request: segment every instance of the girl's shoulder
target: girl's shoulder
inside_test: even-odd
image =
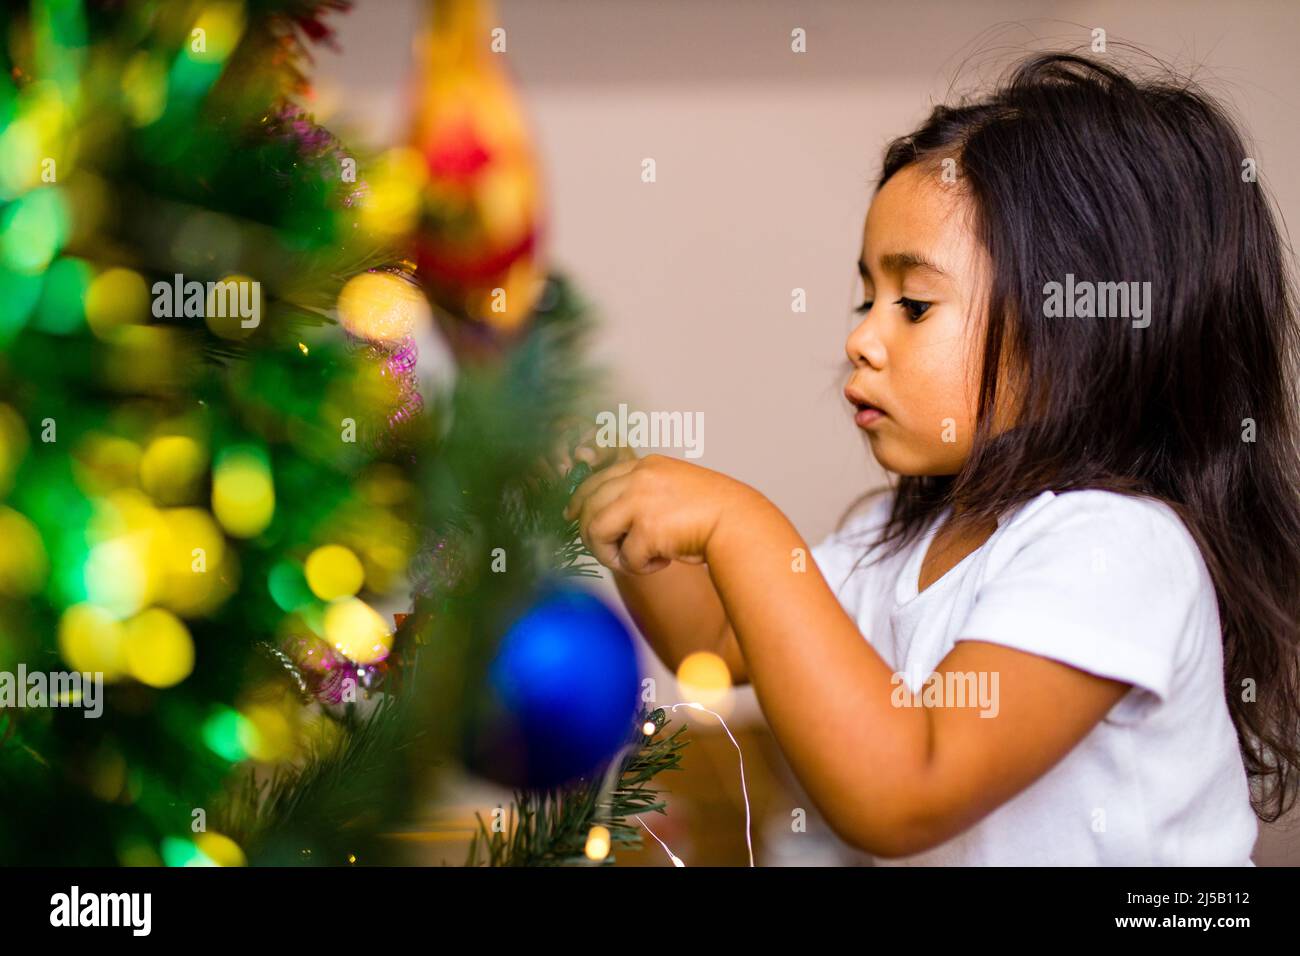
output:
[[[1155,497],[1117,492],[1104,489],[1080,489],[1061,492],[1045,491],[1016,508],[999,522],[1009,543],[1026,544],[1044,538],[1050,538],[1056,547],[1100,549],[1099,557],[1103,559],[1112,553],[1128,562],[1143,554],[1147,560],[1164,560],[1175,563],[1182,571],[1197,576],[1205,567],[1196,539],[1170,503]]]
[[[1016,508],[1003,523],[979,565],[969,610],[961,625],[961,639],[999,643],[1141,688],[1120,713],[1124,720],[1145,714],[1153,703],[1167,701],[1190,680],[1222,689],[1221,633],[1214,587],[1193,537],[1170,504],[1154,498],[1096,489],[1045,491]]]

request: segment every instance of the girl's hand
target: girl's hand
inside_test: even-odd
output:
[[[553,451],[549,462],[557,476],[565,476],[577,462],[586,462],[594,472],[609,465],[622,461],[636,461],[636,454],[630,447],[622,446],[607,447],[599,445],[596,440],[598,426],[588,424],[586,419],[569,419],[564,437]]]
[[[754,489],[717,472],[663,455],[649,455],[644,458],[619,461],[591,476],[577,488],[563,514],[567,519],[578,518],[581,536],[589,551],[600,563],[618,572],[649,575],[666,567],[674,560],[697,565],[705,561],[708,543],[724,519],[730,519],[758,494]]]

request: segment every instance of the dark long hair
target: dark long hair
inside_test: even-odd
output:
[[[976,101],[937,107],[916,131],[889,144],[877,188],[912,163],[939,169],[952,158],[973,212],[972,224],[992,261],[976,427],[971,454],[958,475],[899,477],[893,507],[879,542],[886,554],[900,550],[952,504],[955,524],[984,525],[1045,490],[1101,489],[1158,499],[1173,508],[1196,540],[1215,584],[1222,628],[1226,694],[1260,818],[1275,821],[1294,801],[1300,762],[1300,440],[1297,427],[1297,314],[1283,244],[1263,185],[1242,174],[1249,154],[1232,121],[1209,96],[1179,76],[1137,78],[1089,57],[1051,52],[1022,61],[993,93]],[[1069,275],[1096,282],[1150,281],[1150,326],[1135,329],[1127,319],[1044,319],[1044,287]],[[989,417],[998,394],[1000,359],[1024,377],[1023,408],[1016,426],[994,435]],[[1246,680],[1257,688],[1257,701],[1242,700]]]

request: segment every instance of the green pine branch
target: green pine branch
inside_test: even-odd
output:
[[[599,773],[560,788],[537,791],[517,790],[501,830],[489,828],[481,814],[476,814],[479,828],[471,843],[466,866],[552,866],[586,862],[585,847],[590,828],[603,824],[610,832],[611,850],[602,865],[613,865],[619,849],[638,849],[642,846],[641,828],[631,817],[650,812],[664,813],[666,805],[651,782],[663,771],[679,769],[681,754],[688,742],[682,737],[686,726],[680,726],[669,736],[660,736],[668,718],[661,708],[651,713],[641,712],[629,741],[629,750],[620,758],[614,786],[606,797],[603,793],[607,774]],[[657,732],[647,737],[641,730],[647,720],[654,722]]]

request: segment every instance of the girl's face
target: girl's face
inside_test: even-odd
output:
[[[867,215],[860,265],[864,286],[863,319],[846,340],[846,354],[854,367],[844,393],[854,406],[873,405],[879,412],[859,411],[855,418],[883,469],[905,475],[955,475],[970,452],[976,417],[979,367],[984,329],[980,291],[988,274],[987,256],[967,227],[968,206],[958,185],[942,182],[939,171],[913,165],[898,171],[875,196]]]

